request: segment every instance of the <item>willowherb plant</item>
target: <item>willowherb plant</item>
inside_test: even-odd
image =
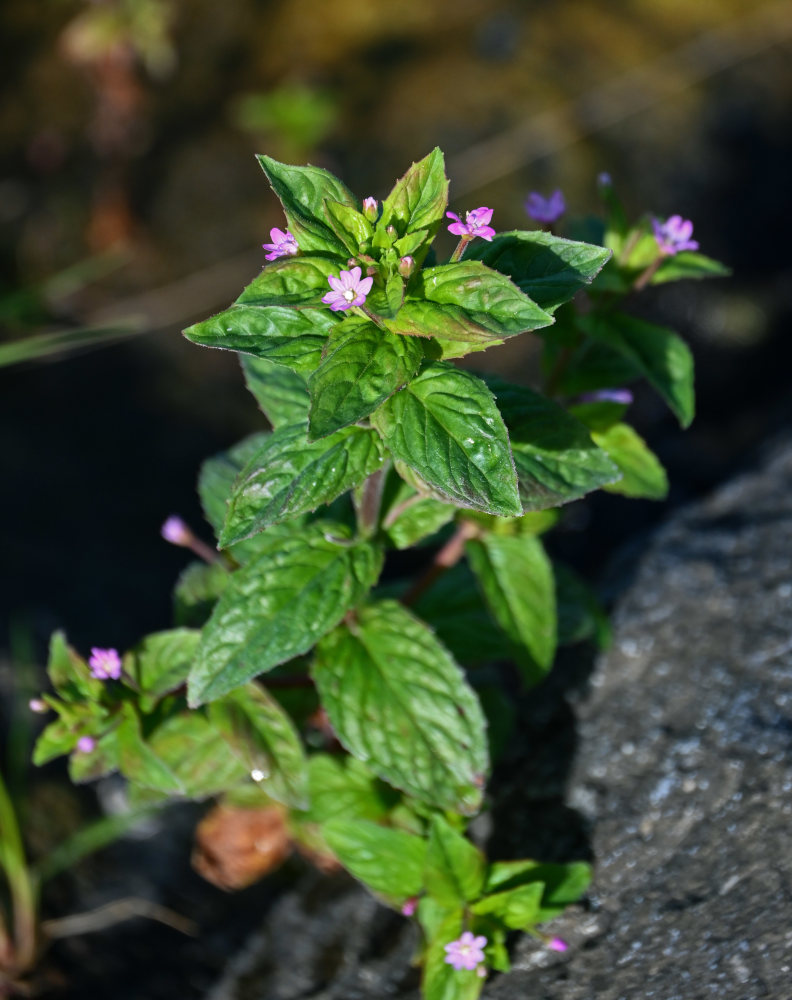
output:
[[[87,664],[56,635],[48,670],[57,695],[46,699],[58,715],[37,743],[37,762],[68,753],[73,780],[84,781],[118,770],[138,802],[220,795],[252,805],[278,803],[294,841],[333,855],[385,903],[416,919],[423,932],[423,990],[429,1000],[473,1000],[489,970],[508,970],[507,934],[535,928],[581,896],[589,879],[588,865],[489,860],[464,834],[467,820],[481,810],[490,761],[487,723],[477,692],[493,682],[476,667],[499,660],[515,665],[526,687],[545,677],[559,644],[597,635],[602,617],[588,589],[568,568],[551,564],[540,537],[557,521],[557,507],[600,488],[636,497],[662,498],[668,485],[661,465],[624,418],[632,397],[625,385],[645,377],[686,427],[694,412],[692,355],[677,334],[622,311],[623,298],[649,284],[725,273],[723,267],[692,251],[691,225],[676,217],[628,225],[608,178],[600,179],[607,220],[587,224],[600,243],[574,242],[544,230],[495,232],[490,208],[449,213],[443,155],[437,150],[409,169],[381,205],[370,196],[361,202],[328,171],[258,159],[285,212],[287,229],[272,229],[266,265],[229,309],[184,331],[193,343],[240,352],[245,381],[271,425],[203,465],[198,490],[222,554],[206,548],[178,518],[167,519],[162,535],[206,558],[187,567],[175,587],[176,628],[148,636],[123,656],[96,648]],[[452,361],[532,330],[542,339],[544,392],[461,369]],[[430,544],[438,549],[429,568],[414,579],[378,584],[387,552]],[[534,219],[555,223],[566,207],[557,191],[548,199],[533,195],[526,208]],[[460,240],[448,263],[436,265],[431,244],[443,224]]]

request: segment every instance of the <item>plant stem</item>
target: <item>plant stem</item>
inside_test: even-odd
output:
[[[365,481],[362,488],[359,502],[356,506],[358,525],[361,532],[366,538],[374,534],[377,529],[385,478],[385,468],[380,468],[369,476]]]
[[[641,291],[649,284],[665,258],[661,255],[641,273],[632,286],[632,291]]]
[[[467,245],[471,240],[471,236],[463,236],[452,254],[448,263],[458,262],[461,258]]]
[[[476,536],[479,532],[479,526],[469,521],[461,521],[455,533],[449,540],[436,554],[432,563],[426,571],[402,597],[402,603],[408,606],[412,605],[449,569],[455,565],[463,556],[466,541]]]
[[[35,955],[36,937],[36,894],[25,856],[24,848],[15,811],[0,773],[0,864],[4,870],[10,890],[14,932],[14,948],[17,970],[22,971],[32,964]]]

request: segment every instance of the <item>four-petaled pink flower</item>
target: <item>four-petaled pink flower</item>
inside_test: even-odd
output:
[[[525,204],[525,209],[529,217],[538,222],[549,224],[555,222],[564,214],[566,207],[564,196],[560,189],[556,189],[547,199],[537,192],[530,192]]]
[[[372,276],[361,278],[361,268],[356,266],[349,270],[340,270],[340,278],[329,274],[328,281],[332,290],[325,295],[321,301],[330,307],[332,311],[346,310],[355,306],[361,306],[365,303],[366,297],[370,291],[373,283]]]
[[[547,946],[549,949],[557,952],[565,952],[568,948],[568,944],[561,937],[553,937],[548,941]]]
[[[120,678],[122,669],[121,660],[117,650],[113,648],[108,649],[92,648],[90,658],[88,662],[91,674],[94,678],[102,680],[112,679],[116,680]]]
[[[270,230],[270,238],[272,242],[262,244],[262,248],[269,251],[266,256],[266,260],[271,261],[281,257],[295,255],[300,251],[295,238],[288,230],[284,231],[276,227]]]
[[[89,736],[82,736],[77,740],[76,749],[82,753],[90,753],[95,749],[96,743],[95,739]]]
[[[497,232],[489,225],[494,210],[486,207],[480,207],[466,213],[464,224],[458,215],[452,212],[446,212],[446,216],[456,221],[448,226],[448,231],[453,234],[468,239],[479,237],[490,242]]]
[[[483,950],[487,943],[487,937],[480,935],[475,937],[471,931],[465,931],[460,938],[449,943],[444,946],[446,954],[445,962],[453,966],[456,971],[465,970],[475,970],[479,964],[485,961],[485,956]]]
[[[691,238],[693,231],[693,225],[692,221],[684,219],[676,213],[663,222],[653,216],[652,225],[655,237],[661,254],[671,256],[681,251],[699,249],[699,243]]]

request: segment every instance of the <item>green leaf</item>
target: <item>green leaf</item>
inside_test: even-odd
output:
[[[422,981],[422,995],[425,1000],[477,1000],[484,985],[484,979],[478,976],[475,970],[455,970],[446,961],[445,945],[450,942],[459,938],[463,928],[462,911],[455,911],[445,915],[434,928],[426,951]]]
[[[240,359],[246,386],[255,398],[273,428],[295,423],[307,418],[310,401],[304,376],[270,360],[241,355]]]
[[[382,528],[391,543],[398,549],[410,548],[434,534],[454,517],[456,510],[454,506],[423,496],[394,473],[390,473],[383,498],[383,509]]]
[[[387,277],[384,284],[376,279],[372,289],[366,300],[366,306],[368,310],[386,319],[394,317],[401,308],[404,298],[404,279],[396,272]]]
[[[357,255],[371,241],[373,234],[373,229],[371,224],[365,216],[352,206],[328,199],[325,203],[325,216],[334,233],[352,255]]]
[[[507,658],[510,650],[503,632],[495,625],[487,611],[472,573],[466,563],[459,563],[443,574],[419,599],[414,606],[416,614],[427,621],[460,664],[474,665]]]
[[[96,780],[117,770],[119,765],[118,731],[114,728],[100,737],[91,751],[85,752],[75,750],[70,756],[68,765],[69,777],[74,784],[81,784]]]
[[[541,863],[529,860],[492,863],[487,876],[485,888],[487,892],[510,890],[537,882],[544,886],[541,906],[536,918],[537,922],[543,922],[557,916],[568,906],[576,902],[583,894],[591,879],[591,866],[584,862],[574,862],[563,864]]]
[[[46,726],[37,739],[33,750],[32,759],[34,765],[41,766],[58,757],[70,753],[75,746],[78,737],[69,723],[62,718],[57,718]]]
[[[324,257],[298,256],[280,259],[266,266],[261,272],[243,291],[237,300],[237,306],[260,307],[304,307],[313,306],[321,308],[321,297],[331,289],[327,279],[329,275],[338,273],[343,264]],[[325,320],[332,320],[332,315],[328,312]]]
[[[539,881],[487,896],[470,908],[476,916],[490,916],[495,917],[512,930],[526,929],[536,924],[540,919],[541,905],[545,885]]]
[[[213,608],[226,586],[230,577],[229,571],[220,563],[208,564],[196,561],[189,564],[178,578],[173,595],[175,625],[180,627],[197,628],[203,625],[210,615]]]
[[[211,704],[209,708],[209,720],[227,742],[233,753],[269,796],[284,804],[303,809],[308,802],[307,763],[300,738],[290,718],[266,690],[251,682]]]
[[[453,907],[479,898],[483,887],[485,860],[483,854],[464,836],[452,827],[442,817],[435,815],[432,820],[427,849],[424,880],[427,892],[442,905]]]
[[[199,644],[201,633],[195,629],[179,628],[149,635],[127,654],[124,666],[143,694],[149,696],[148,701],[152,703],[166,694],[175,690],[185,683]]]
[[[375,432],[368,428],[346,427],[319,441],[310,442],[306,440],[307,425],[302,423],[279,428],[270,435],[253,455],[235,481],[228,504],[226,518],[219,542],[225,547],[261,531],[267,527],[329,503],[381,467],[383,460],[382,448]]]
[[[619,470],[603,451],[595,444],[586,428],[556,403],[526,388],[511,385],[496,377],[489,376],[486,381],[496,395],[498,407],[507,426],[519,482],[520,495],[525,511],[538,510],[566,503],[619,478]]]
[[[325,202],[332,201],[357,208],[355,198],[342,182],[326,170],[310,166],[293,166],[281,163],[267,156],[259,155],[257,159],[273,190],[283,206],[289,230],[295,237],[302,252],[322,251],[344,255],[347,251],[343,243],[331,229],[325,214]]]
[[[426,229],[429,241],[433,238],[443,219],[447,204],[448,188],[443,153],[436,147],[428,156],[413,165],[397,183],[383,204],[383,210],[377,227],[378,231],[383,231],[389,226],[393,226],[400,237]],[[399,250],[403,255],[409,253],[415,254],[418,246],[407,250]]]
[[[221,535],[227,512],[227,506],[232,488],[237,478],[252,456],[258,452],[270,437],[269,432],[259,432],[244,439],[227,451],[218,454],[204,461],[199,474],[198,491],[202,507],[207,520],[211,525],[218,539]]]
[[[575,351],[569,364],[558,382],[557,390],[565,396],[574,396],[589,391],[623,386],[634,382],[641,377],[641,372],[626,358],[605,344],[586,339],[580,347]],[[552,367],[552,356],[556,345],[547,343],[545,353],[545,362],[550,362],[544,370],[549,371]]]
[[[657,500],[665,499],[668,492],[668,481],[666,473],[659,461],[643,440],[631,426],[619,422],[604,432],[592,432],[593,439],[610,457],[622,473],[622,478],[617,482],[603,487],[609,492],[617,493],[630,497]]]
[[[651,280],[651,284],[655,285],[678,280],[691,279],[697,280],[714,277],[727,277],[732,273],[731,269],[723,264],[702,254],[690,251],[684,251],[674,255],[665,257]]]
[[[507,432],[491,393],[483,383],[473,375],[447,364],[432,363],[401,391],[384,403],[371,417],[393,456],[412,468],[431,489],[438,499],[452,502],[460,506],[506,516],[522,513]]]
[[[318,644],[312,673],[334,730],[343,745],[385,781],[434,806],[469,814],[479,808],[488,761],[484,718],[477,700],[456,664],[425,624],[395,601],[385,601],[359,609],[355,617]]]
[[[88,665],[67,642],[64,633],[56,632],[51,636],[47,672],[54,689],[65,701],[78,703],[84,700],[99,701],[103,692],[103,682],[92,677]]]
[[[423,872],[426,853],[426,842],[421,838],[403,831],[384,827],[364,819],[334,819],[321,826],[324,838],[341,863],[371,890],[393,905],[399,906],[412,896],[418,895],[423,887]]]
[[[492,242],[476,241],[466,250],[465,260],[478,260],[509,277],[524,293],[545,310],[552,311],[569,300],[582,288],[589,284],[611,257],[611,250],[602,247],[561,238],[540,230],[529,231],[514,231],[497,235]]]
[[[309,430],[312,439],[320,438],[366,417],[415,375],[424,357],[421,343],[413,338],[400,337],[382,330],[370,321],[347,321],[341,325],[338,337],[332,340],[327,354],[308,382],[311,399]]]
[[[208,347],[232,350],[264,359],[302,373],[311,372],[321,360],[322,351],[330,330],[335,322],[329,313],[313,309],[285,308],[273,303],[267,307],[254,303],[245,305],[235,305],[224,311],[183,331],[185,337],[194,343]],[[317,285],[319,296],[329,289],[325,274],[322,284]],[[312,275],[322,276],[319,271],[308,271]],[[253,288],[254,282],[243,295]],[[329,272],[334,269],[328,264]]]
[[[524,294],[507,277],[477,261],[464,261],[422,270],[411,280],[409,294],[395,318],[384,321],[387,328],[396,334],[435,338],[455,344],[444,356],[453,357],[479,348],[501,343],[505,338],[553,324],[553,318]]]
[[[625,314],[610,313],[606,316],[591,315],[577,319],[581,329],[595,340],[607,345],[627,359],[650,383],[661,395],[685,428],[692,422],[694,413],[693,359],[689,349],[682,339],[672,331]]]
[[[350,756],[334,756],[318,752],[310,757],[308,763],[308,777],[311,818],[322,824],[337,818],[351,820],[355,818],[374,820],[384,817],[392,805],[396,793],[383,784],[363,763]]]
[[[204,630],[203,639],[188,682],[189,701],[192,706],[213,700],[275,666],[308,651],[322,635],[333,629],[348,611],[356,605],[376,581],[382,566],[382,551],[367,543],[350,543],[349,532],[340,525],[318,522],[305,526],[299,535],[264,538],[261,552],[234,574]]]
[[[478,580],[488,606],[493,616],[516,647],[516,658],[527,683],[532,685],[542,679],[552,665],[556,646],[556,620],[555,589],[551,564],[539,539],[532,535],[502,536],[489,534],[467,542],[466,549],[473,570]]]

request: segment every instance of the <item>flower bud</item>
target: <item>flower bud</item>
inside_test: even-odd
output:
[[[399,274],[404,278],[409,278],[414,268],[414,257],[407,255],[400,259],[398,267]]]
[[[366,197],[363,202],[363,213],[369,222],[375,223],[378,216],[379,206],[377,200],[372,197]]]
[[[179,546],[189,546],[192,540],[192,533],[183,520],[176,516],[169,516],[162,525],[160,531],[161,535],[164,539],[172,544]]]
[[[47,705],[41,698],[34,698],[29,700],[28,706],[31,711],[37,714],[46,714],[49,710]]]

